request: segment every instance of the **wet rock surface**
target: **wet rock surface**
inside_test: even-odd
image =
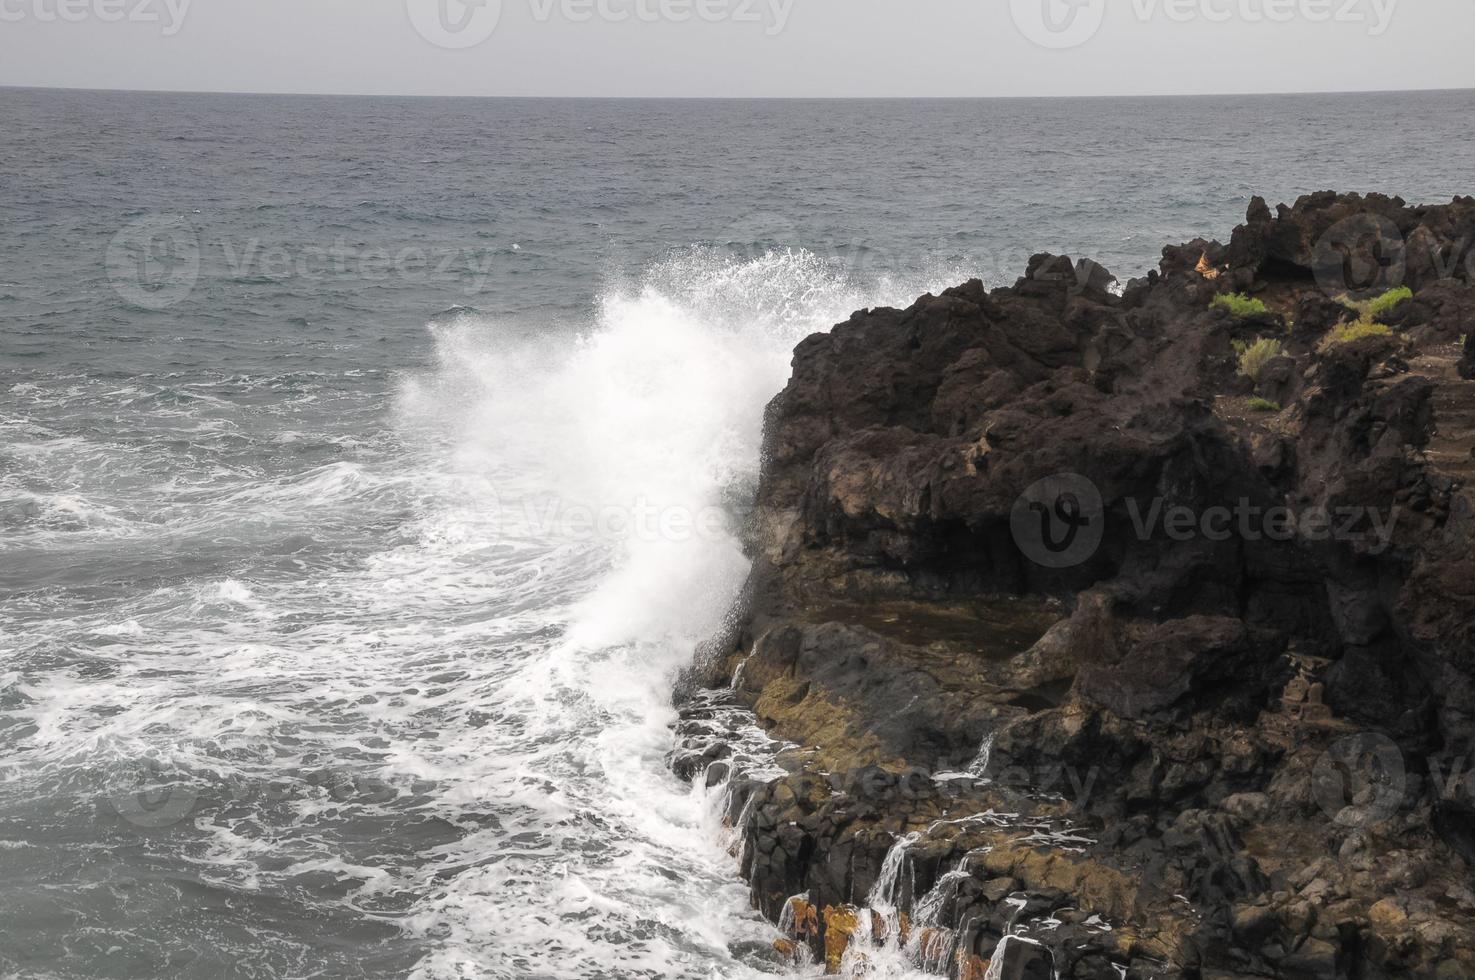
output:
[[[963,978],[1475,977],[1475,786],[1466,787],[1475,737],[1475,457],[1473,199],[1415,208],[1395,198],[1324,193],[1272,210],[1257,198],[1227,245],[1203,240],[1165,249],[1161,269],[1112,293],[1110,273],[1091,262],[1039,254],[1014,286],[990,291],[974,280],[901,310],[867,310],[796,348],[791,382],[769,407],[764,468],[748,541],[755,565],[731,633],[713,640],[683,693],[673,765],[680,776],[726,787],[726,817],[755,906],[783,929],[778,955],[853,976],[914,968]],[[1252,372],[1241,354],[1270,338],[1278,347]],[[1223,309],[1227,293],[1245,293],[1263,305]],[[1358,320],[1379,325],[1341,343],[1337,333]]]

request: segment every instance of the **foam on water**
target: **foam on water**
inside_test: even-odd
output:
[[[710,795],[674,783],[662,764],[670,743],[670,684],[699,641],[719,626],[748,568],[724,511],[755,480],[763,405],[783,384],[793,343],[867,300],[808,255],[789,253],[742,264],[711,254],[688,256],[659,267],[641,283],[605,296],[597,324],[568,355],[549,360],[535,341],[499,332],[496,324],[463,321],[441,329],[442,364],[433,389],[422,382],[406,391],[407,411],[441,413],[443,392],[474,393],[454,443],[454,457],[487,477],[481,490],[497,494],[502,532],[534,547],[555,527],[556,550],[540,566],[540,586],[568,602],[538,610],[558,637],[503,683],[496,698],[517,703],[522,773],[537,773],[559,789],[555,797],[526,797],[527,818],[557,854],[511,867],[498,864],[459,874],[445,895],[418,907],[413,921],[426,928],[452,928],[445,944],[421,965],[420,976],[453,976],[493,954],[510,973],[535,961],[552,976],[739,976],[775,968],[755,955],[772,933],[746,911],[746,896],[712,827]],[[460,861],[485,860],[487,842],[469,838],[448,849]],[[555,830],[581,817],[599,823],[599,832]],[[508,761],[505,748],[487,778],[501,781]],[[539,745],[558,746],[556,753],[529,753]]]
[[[666,770],[673,677],[724,617],[749,567],[733,531],[756,478],[763,406],[785,381],[793,344],[868,304],[905,301],[936,282],[864,290],[807,253],[772,253],[745,262],[698,250],[656,267],[641,281],[611,288],[577,339],[466,313],[432,325],[436,367],[402,377],[381,436],[345,438],[305,424],[311,382],[231,378],[217,383],[55,388],[73,413],[140,397],[167,405],[168,434],[122,452],[99,434],[47,440],[32,469],[1,475],[17,551],[68,588],[88,589],[78,557],[137,581],[109,600],[77,601],[78,592],[39,593],[0,612],[11,667],[0,679],[0,710],[12,750],[0,775],[9,791],[0,818],[134,848],[168,875],[95,916],[130,930],[135,957],[183,949],[228,963],[250,957],[264,975],[301,976],[324,957],[322,937],[379,950],[385,975],[440,977],[740,977],[772,972],[771,928],[756,918],[714,820],[711,794],[678,783]],[[274,419],[250,437],[277,453],[320,444],[351,455],[314,464],[311,454],[269,477],[226,451],[245,435],[226,393],[292,390],[294,409],[267,402]],[[147,913],[179,875],[229,902],[294,907],[281,926],[260,926],[264,913],[152,922]],[[71,968],[107,959],[81,932],[61,939],[54,955]],[[71,801],[40,819],[21,800]],[[36,898],[28,915],[56,915],[46,898]]]

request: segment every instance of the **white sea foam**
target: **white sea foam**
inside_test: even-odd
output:
[[[392,440],[352,440],[353,458],[297,467],[268,480],[202,451],[196,470],[182,471],[149,446],[95,469],[97,446],[82,440],[31,457],[52,469],[26,479],[96,489],[91,507],[127,526],[28,527],[35,556],[72,554],[56,575],[95,554],[127,575],[149,573],[118,602],[58,607],[49,617],[0,618],[7,656],[0,710],[27,735],[3,771],[16,799],[72,797],[121,835],[161,812],[184,837],[145,845],[227,894],[311,896],[345,921],[397,927],[414,948],[414,977],[746,977],[779,969],[763,953],[775,933],[748,910],[747,893],[712,825],[710,801],[666,772],[672,678],[726,613],[749,567],[728,522],[703,535],[564,532],[528,513],[652,509],[659,515],[728,512],[756,480],[763,406],[785,381],[793,344],[864,306],[906,302],[932,282],[864,291],[807,254],[776,253],[745,264],[700,251],[659,266],[640,282],[611,288],[578,339],[465,315],[433,326],[436,366],[404,378],[391,412]],[[50,651],[86,636],[85,656],[59,663]],[[222,398],[190,388],[192,410],[221,411]],[[233,423],[216,426],[209,439],[235,438]]]
[[[645,283],[606,296],[594,327],[570,350],[549,351],[546,340],[508,335],[493,324],[462,320],[440,330],[441,370],[407,388],[402,404],[411,420],[456,425],[450,451],[457,491],[474,493],[469,512],[494,493],[501,517],[512,519],[517,560],[540,562],[540,597],[562,596],[566,602],[539,610],[561,632],[557,642],[532,654],[493,694],[518,719],[515,773],[526,774],[541,798],[519,796],[530,824],[558,842],[559,857],[530,855],[521,877],[511,862],[464,871],[439,899],[421,905],[414,920],[420,929],[450,928],[446,942],[420,967],[422,976],[458,976],[472,962],[496,975],[529,956],[553,976],[650,971],[661,976],[741,976],[761,969],[729,951],[737,941],[761,944],[769,931],[745,912],[746,897],[711,832],[704,796],[673,782],[661,762],[670,745],[670,681],[700,640],[720,624],[748,568],[735,538],[621,537],[572,541],[526,541],[526,499],[561,508],[644,507],[690,514],[722,506],[755,477],[763,405],[783,384],[793,343],[845,315],[860,299],[806,258],[768,259],[762,272],[709,255],[660,268]],[[584,817],[605,825],[596,834],[567,836],[551,828]],[[449,849],[463,863],[485,853],[489,841],[471,838]],[[485,778],[501,783],[511,760],[503,753]],[[569,857],[564,850],[575,842],[602,854]],[[468,520],[467,501],[451,507],[453,523]],[[804,300],[817,294],[837,301],[833,308]],[[558,747],[530,754],[529,745]]]

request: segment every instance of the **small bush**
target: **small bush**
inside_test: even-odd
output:
[[[1251,344],[1236,347],[1240,354],[1239,361],[1239,369],[1241,374],[1257,382],[1261,373],[1268,362],[1284,353],[1283,347],[1280,341],[1272,338],[1258,338]]]
[[[1355,321],[1339,324],[1331,329],[1322,340],[1318,349],[1324,352],[1335,346],[1371,336],[1388,335],[1392,333],[1391,328],[1385,324],[1376,322],[1366,315]]]
[[[1252,411],[1261,412],[1281,412],[1281,406],[1276,402],[1260,397],[1254,397],[1249,400],[1248,406]]]
[[[1360,318],[1375,321],[1392,310],[1402,302],[1414,295],[1411,288],[1404,286],[1389,290],[1376,297],[1360,301],[1348,301],[1344,298],[1342,302],[1360,313]]]
[[[1238,293],[1217,295],[1212,302],[1210,308],[1226,310],[1235,317],[1242,318],[1265,314],[1269,314],[1269,309],[1261,300]]]

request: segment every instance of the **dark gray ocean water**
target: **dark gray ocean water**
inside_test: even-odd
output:
[[[394,977],[443,978],[750,977],[774,971],[762,953],[773,934],[750,913],[707,797],[665,773],[670,678],[721,617],[747,569],[727,513],[754,480],[763,403],[783,384],[793,343],[862,306],[899,303],[974,275],[1007,284],[1037,250],[1094,256],[1123,278],[1151,268],[1163,243],[1227,235],[1256,192],[1275,202],[1317,189],[1380,190],[1431,203],[1475,190],[1475,100],[1470,93],[1136,100],[746,102],[364,99],[0,91],[0,978]]]

